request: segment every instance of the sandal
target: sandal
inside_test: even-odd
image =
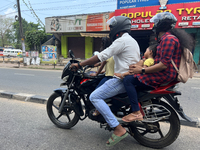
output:
[[[128,136],[128,135],[127,131],[124,135],[120,136],[118,136],[113,133],[111,137],[110,137],[108,141],[110,143],[105,143],[107,144],[105,145],[109,147],[115,145],[116,144]]]
[[[130,114],[122,118],[122,121],[127,122],[140,121],[144,120],[143,119],[143,115],[141,113],[137,115],[133,113]]]
[[[96,109],[93,113],[92,115],[95,116],[97,116],[101,113]]]

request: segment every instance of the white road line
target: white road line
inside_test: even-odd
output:
[[[193,89],[200,89],[200,87],[190,87]]]
[[[30,74],[25,74],[17,73],[13,73],[16,75],[21,75],[30,76],[34,76],[36,75]]]

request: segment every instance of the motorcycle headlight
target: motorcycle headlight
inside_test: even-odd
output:
[[[66,82],[68,80],[69,76],[68,74],[67,76],[65,76],[62,80]]]

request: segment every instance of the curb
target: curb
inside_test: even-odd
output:
[[[18,100],[27,102],[31,102],[43,104],[46,104],[48,98],[46,97],[35,95],[31,94],[19,93],[15,93],[3,91],[0,91],[0,97],[5,98]]]
[[[41,104],[46,104],[48,99],[47,97],[40,96],[31,94],[19,93],[15,93],[3,91],[0,90],[0,97],[5,98],[17,100],[28,102],[40,103]],[[190,122],[185,120],[180,119],[180,124],[186,126],[200,128],[200,118],[195,118],[191,119],[194,121]]]

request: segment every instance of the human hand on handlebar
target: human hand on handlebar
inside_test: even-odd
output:
[[[97,73],[91,73],[90,76],[97,76]]]
[[[130,65],[129,68],[129,72],[131,75],[134,74],[142,73],[142,71],[141,71],[143,67],[138,65],[132,64],[134,65]]]
[[[80,68],[79,67],[78,63],[73,63],[70,65],[70,69],[73,71],[75,71]]]

